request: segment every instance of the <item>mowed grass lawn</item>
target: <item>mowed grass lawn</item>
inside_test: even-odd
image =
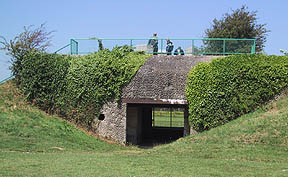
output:
[[[125,147],[120,145],[107,143],[77,129],[72,125],[60,119],[56,116],[50,116],[34,107],[28,105],[13,84],[10,81],[0,87],[0,176],[126,176],[270,176],[288,176],[288,96],[252,113],[244,116],[225,125],[200,134],[183,138],[173,143],[159,146],[149,149],[142,149],[132,146]]]

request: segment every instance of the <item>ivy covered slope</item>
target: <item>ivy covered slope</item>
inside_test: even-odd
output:
[[[209,63],[201,63],[193,68],[188,75],[188,81],[186,89],[186,94],[189,105],[189,118],[192,126],[195,130],[200,131],[206,130],[223,124],[253,110],[261,105],[266,103],[276,95],[281,93],[282,90],[288,87],[288,56],[249,55],[235,55],[216,59]]]
[[[149,56],[139,52],[134,52],[127,46],[122,47],[117,47],[110,51],[107,49],[88,55],[82,56],[72,56],[32,52],[26,55],[22,63],[21,82],[20,87],[28,100],[34,103],[41,108],[52,113],[57,113],[66,118],[70,118],[74,121],[88,126],[94,118],[98,116],[100,110],[103,104],[113,98],[119,98],[121,93],[121,89],[133,76]]]
[[[42,109],[49,112],[53,112],[57,109],[62,107],[65,101],[64,97],[66,92],[67,84],[66,78],[71,61],[74,57],[67,55],[61,55],[55,54],[41,53],[34,51],[36,52],[30,52],[25,55],[21,64],[22,69],[19,75],[20,81],[20,85],[21,90],[28,100],[34,103]]]
[[[112,98],[120,99],[121,89],[124,85],[129,83],[133,76],[144,63],[149,55],[146,55],[140,52],[131,52],[129,47],[116,47],[111,51],[107,50],[103,50],[95,54],[84,56],[80,60],[76,58],[72,60],[67,76],[67,99],[70,105],[74,112],[72,116],[77,115],[77,119],[81,119],[81,122],[85,121],[89,124],[91,120],[97,116],[103,104],[104,104]]]

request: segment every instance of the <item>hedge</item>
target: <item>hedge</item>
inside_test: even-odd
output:
[[[53,113],[57,113],[78,123],[86,125],[90,125],[91,121],[98,116],[101,107],[111,99],[116,98],[120,98],[121,89],[125,84],[129,82],[140,66],[144,64],[148,55],[138,52],[132,52],[128,46],[117,47],[110,51],[107,49],[88,55],[82,56],[75,56],[52,54],[45,53],[31,52],[25,56],[22,63],[23,69],[20,74],[21,80],[21,88],[27,99],[46,111]]]
[[[83,56],[81,60],[73,59],[67,75],[67,97],[71,105],[69,109],[73,108],[75,114],[78,114],[77,119],[82,122],[85,121],[89,124],[95,117],[97,117],[102,106],[104,104],[111,99],[120,99],[121,88],[130,81],[132,77],[138,70],[141,65],[143,65],[146,60],[148,55],[144,55],[136,52],[129,52],[127,48],[117,47],[111,51],[107,50],[103,50],[91,55]]]
[[[21,79],[20,86],[23,92],[27,99],[46,111],[51,112],[55,111],[55,109],[62,107],[65,103],[64,97],[66,90],[66,77],[70,66],[70,62],[73,58],[72,56],[64,55],[52,54],[35,52],[31,51],[25,55],[21,64],[22,68],[19,79]]]
[[[288,56],[282,56],[250,55],[235,55],[222,58],[218,58],[209,63],[201,63],[194,67],[192,69],[188,75],[186,90],[186,94],[189,106],[189,118],[191,126],[198,131],[203,131],[221,125],[242,115],[252,111],[261,105],[266,103],[288,86]]]

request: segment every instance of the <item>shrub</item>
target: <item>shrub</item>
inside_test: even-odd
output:
[[[198,131],[208,130],[209,129],[223,124],[238,117],[239,116],[252,111],[259,106],[266,103],[277,94],[279,94],[284,88],[288,86],[288,57],[284,56],[247,55],[236,55],[223,58],[214,59],[211,63],[201,63],[193,68],[189,73],[186,90],[186,94],[189,105],[189,118],[192,127]]]
[[[120,99],[121,89],[122,87],[129,82],[141,65],[143,65],[148,55],[143,55],[139,53],[133,52],[132,53],[128,47],[117,47],[110,51],[105,49],[91,55],[83,56],[80,60],[76,58],[72,60],[67,77],[67,94],[72,107],[75,111],[74,113],[78,114],[76,119],[89,124],[96,116],[97,118],[102,105],[104,104],[112,98]]]
[[[53,54],[41,53],[34,51],[27,53],[22,62],[23,68],[21,72],[21,88],[28,100],[34,103],[41,108],[51,113],[57,112],[63,116],[83,125],[89,125],[94,118],[98,116],[100,110],[103,105],[113,98],[120,98],[121,88],[128,83],[139,68],[145,61],[148,56],[138,52],[132,52],[130,47],[125,46],[121,47],[116,47],[110,52],[107,48],[96,53],[84,56],[72,56]]]
[[[29,101],[33,102],[42,109],[49,111],[53,111],[57,108],[59,108],[64,105],[64,98],[66,90],[66,77],[72,56],[53,54],[41,53],[34,51],[26,54],[22,62],[22,70],[20,74],[21,80],[21,84],[20,86],[23,92],[26,96]]]

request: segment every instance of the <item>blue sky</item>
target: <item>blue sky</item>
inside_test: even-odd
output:
[[[272,31],[268,34],[265,50],[267,54],[281,55],[279,49],[288,49],[288,39],[287,35],[288,21],[286,13],[288,5],[288,0],[282,0],[267,1],[259,0],[204,0],[200,1],[188,0],[177,1],[167,0],[145,0],[140,1],[124,0],[93,0],[83,0],[79,1],[67,0],[48,0],[44,1],[38,0],[1,0],[0,7],[0,22],[1,20],[0,34],[7,39],[11,39],[16,35],[22,32],[24,26],[34,25],[38,26],[46,21],[47,32],[54,30],[52,41],[52,45],[48,51],[52,52],[68,43],[70,38],[96,37],[103,38],[146,38],[151,36],[153,32],[157,32],[159,37],[184,38],[200,38],[204,36],[205,29],[210,28],[214,18],[220,19],[226,12],[231,12],[231,9],[235,9],[239,8],[243,5],[247,5],[250,11],[257,11],[258,23],[267,23],[266,28]],[[0,51],[0,81],[10,75],[9,66],[10,58],[2,51]]]

